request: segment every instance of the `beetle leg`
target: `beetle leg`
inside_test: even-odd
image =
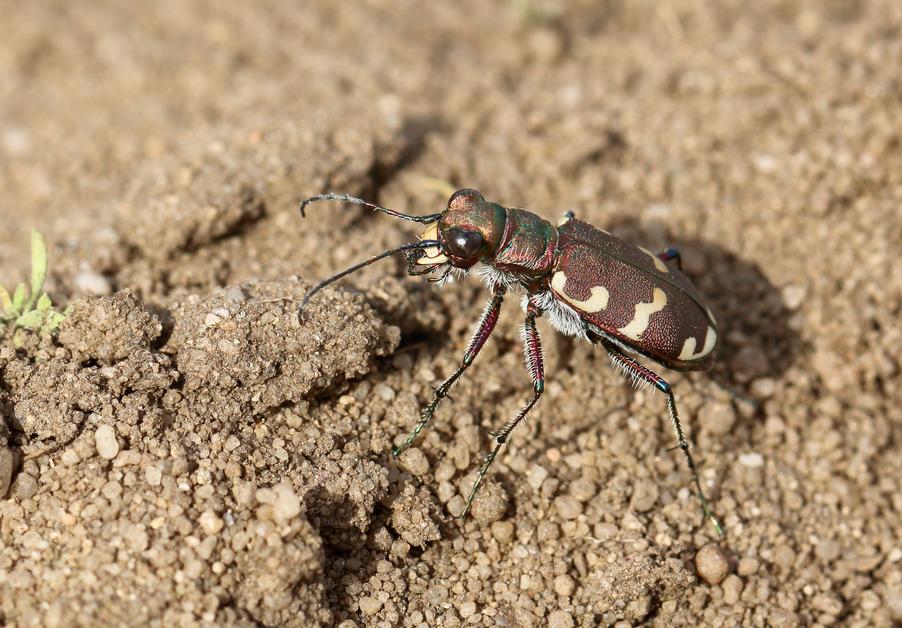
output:
[[[689,449],[689,444],[684,435],[678,414],[673,393],[669,384],[661,377],[635,360],[625,354],[613,343],[607,340],[601,340],[615,365],[635,381],[647,382],[666,395],[668,410],[673,427],[678,439],[678,447],[683,451],[692,474],[698,497],[705,515],[710,520],[719,536],[723,535],[722,528],[718,520],[711,510],[702,488],[698,472],[694,461]]]
[[[493,331],[498,319],[502,303],[507,289],[500,284],[495,287],[493,299],[486,308],[459,367],[456,371],[436,388],[431,402],[422,410],[420,421],[410,433],[402,444],[392,450],[392,455],[396,457],[411,445],[418,435],[433,417],[436,409],[443,398],[448,397],[449,390],[471,364]]]
[[[672,260],[676,260],[677,268],[682,271],[682,262],[680,253],[678,249],[672,247],[668,247],[659,253],[658,256],[662,261],[667,262]]]
[[[540,398],[544,391],[544,369],[540,338],[535,321],[541,314],[541,310],[530,302],[527,308],[527,314],[522,330],[522,336],[524,344],[524,355],[527,367],[533,380],[533,396],[527,404],[494,435],[495,447],[485,458],[467,499],[465,507],[459,518],[465,517],[469,510],[476,494],[489,468],[510,434],[527,415]]]

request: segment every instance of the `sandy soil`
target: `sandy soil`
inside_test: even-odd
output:
[[[0,282],[8,286],[27,273],[27,228],[41,228],[52,243],[50,293],[73,308],[56,338],[4,339],[0,353],[0,619],[10,625],[613,625],[888,626],[902,622],[902,393],[902,265],[902,145],[902,6],[898,2],[788,1],[701,3],[512,1],[496,3],[316,2],[304,8],[278,3],[2,3],[0,84]],[[701,516],[659,396],[632,390],[590,346],[559,338],[542,322],[549,389],[528,423],[516,430],[467,520],[455,519],[494,428],[524,404],[530,390],[518,338],[519,308],[506,304],[496,335],[415,447],[395,462],[387,452],[409,429],[434,386],[455,367],[487,294],[473,279],[437,289],[404,275],[401,261],[373,267],[316,298],[303,322],[293,317],[294,303],[315,280],[413,236],[407,225],[338,204],[312,206],[306,221],[297,216],[297,200],[327,190],[356,194],[419,214],[442,209],[445,181],[554,219],[566,210],[648,247],[679,245],[688,270],[722,322],[723,347],[711,375],[669,373],[710,497],[727,530],[719,541]],[[760,409],[732,400],[723,385],[759,400]]]

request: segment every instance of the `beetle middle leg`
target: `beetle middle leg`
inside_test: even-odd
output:
[[[431,402],[422,410],[420,421],[410,433],[402,444],[392,450],[392,455],[395,457],[408,448],[432,418],[441,400],[448,396],[448,392],[453,385],[463,374],[473,361],[493,331],[499,316],[502,303],[507,289],[500,284],[495,287],[493,299],[486,308],[459,367],[456,371],[436,388]]]
[[[466,502],[465,507],[459,518],[464,518],[470,509],[476,493],[493,461],[511,433],[521,421],[525,418],[544,392],[544,368],[540,337],[535,322],[542,312],[533,303],[528,304],[526,317],[522,330],[522,336],[524,344],[524,357],[533,382],[533,396],[529,402],[493,436],[496,444],[493,450],[486,456]]]
[[[684,435],[678,414],[673,393],[670,385],[661,377],[624,353],[618,346],[606,339],[601,341],[615,365],[636,382],[648,382],[661,392],[666,395],[668,410],[673,427],[678,439],[678,448],[682,450],[686,458],[704,514],[710,520],[719,536],[723,535],[722,528],[718,520],[711,510],[702,488],[697,468],[689,449],[689,444]]]
[[[658,256],[662,261],[667,262],[675,259],[678,270],[682,270],[682,260],[681,255],[678,249],[672,247],[668,247],[659,253]]]

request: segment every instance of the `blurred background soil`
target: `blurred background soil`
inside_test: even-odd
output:
[[[5,339],[0,360],[0,621],[12,625],[624,625],[889,626],[902,622],[902,459],[900,455],[902,246],[902,4],[832,0],[695,3],[604,1],[214,3],[4,2],[0,36],[0,283],[9,287],[28,273],[28,228],[37,227],[52,241],[50,294],[72,308],[56,339]],[[306,221],[297,216],[297,200],[322,191],[346,192],[419,214],[443,209],[448,185],[477,187],[489,198],[554,219],[567,210],[650,248],[675,244],[722,324],[721,358],[711,375],[669,373],[711,500],[727,531],[719,542],[698,509],[660,397],[631,389],[590,346],[559,338],[543,323],[548,393],[502,452],[468,519],[455,520],[490,436],[530,395],[517,332],[523,313],[507,303],[495,336],[413,449],[394,462],[387,452],[409,429],[437,383],[454,369],[487,294],[474,279],[437,289],[404,275],[402,262],[382,262],[316,298],[302,322],[293,306],[313,281],[414,236],[408,225],[340,204],[311,205]],[[760,401],[760,410],[731,399],[718,382]]]

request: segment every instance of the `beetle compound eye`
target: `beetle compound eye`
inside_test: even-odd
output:
[[[456,257],[467,259],[476,256],[481,250],[484,244],[484,240],[481,234],[477,231],[473,231],[455,228],[448,230],[445,235],[445,241],[450,253]]]
[[[468,188],[463,188],[453,193],[448,202],[448,208],[453,210],[458,209],[464,209],[473,205],[484,199],[481,194],[481,193],[476,190]]]

